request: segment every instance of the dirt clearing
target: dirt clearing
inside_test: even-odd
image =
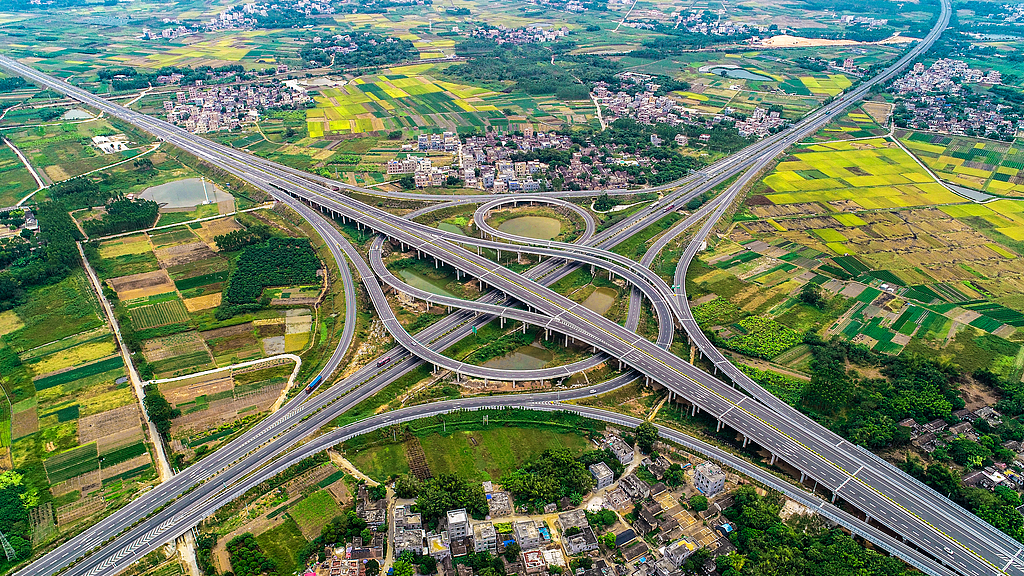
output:
[[[175,291],[175,286],[164,269],[151,272],[143,273],[109,279],[107,283],[114,290],[121,301],[131,300]]]

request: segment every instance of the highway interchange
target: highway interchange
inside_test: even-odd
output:
[[[689,246],[676,272],[681,275],[716,220],[744,185],[785,148],[812,132],[863,95],[873,82],[867,82],[783,132],[679,182],[663,187],[666,203],[687,201],[736,174],[744,174],[723,194],[665,234],[638,264],[606,250],[661,217],[661,207],[646,209],[579,245],[541,243],[525,238],[508,238],[514,245],[459,236],[414,223],[350,198],[334,188],[346,188],[209,142],[154,119],[120,107],[3,57],[0,66],[132,123],[269,192],[301,213],[325,240],[339,265],[349,304],[354,302],[353,285],[343,253],[353,262],[388,329],[405,348],[391,352],[384,367],[373,363],[311,398],[299,396],[247,433],[22,570],[19,574],[114,574],[153,548],[182,533],[243,491],[315,451],[382,426],[457,409],[514,406],[551,410],[567,409],[625,424],[622,416],[559,403],[566,400],[603,392],[634,379],[634,372],[592,387],[561,392],[458,400],[404,409],[354,423],[311,440],[308,434],[417,365],[420,358],[463,374],[506,380],[537,379],[539,375],[480,371],[478,367],[456,366],[439,352],[468,333],[468,324],[485,325],[494,313],[547,328],[589,344],[704,410],[803,472],[882,524],[905,536],[917,550],[819,500],[822,512],[931,574],[1023,574],[1020,544],[861,449],[850,445],[742,377],[705,339],[691,318],[684,293],[677,294],[646,267],[664,245],[706,215],[705,224]],[[412,337],[396,322],[373,272],[380,271],[381,241],[375,242],[368,265],[318,210],[355,222],[460,270],[495,289],[476,302],[420,296],[463,309]],[[580,264],[609,269],[635,287],[626,327],[619,326],[544,287]],[[705,355],[750,396],[665,351],[677,320]],[[457,244],[547,255],[527,278]],[[654,344],[634,334],[640,293],[652,301],[659,320],[659,342]],[[882,81],[894,75],[935,39],[948,22],[949,6],[945,1],[937,26],[913,51],[873,80]],[[774,486],[781,482],[754,467],[704,444],[696,449]],[[355,322],[346,322],[346,333],[323,375],[329,375],[346,352]],[[694,448],[696,441],[664,428],[665,436]],[[407,292],[409,288],[385,273],[385,281]],[[458,197],[454,203],[491,201],[487,198]],[[580,369],[608,358],[598,357],[573,368]],[[800,498],[799,490],[789,485],[779,488]],[[513,309],[513,303],[525,304],[528,310]],[[88,557],[66,567],[89,550]],[[566,376],[556,371],[546,377]]]

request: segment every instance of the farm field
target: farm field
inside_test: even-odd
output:
[[[24,304],[0,315],[0,357],[6,367],[0,374],[0,382],[11,403],[0,411],[0,417],[9,421],[10,436],[0,436],[0,462],[18,469],[41,491],[41,505],[54,512],[40,515],[43,524],[33,528],[46,539],[57,537],[97,513],[122,506],[136,492],[155,478],[139,407],[108,326],[100,319],[99,306],[82,272],[76,273],[56,284],[31,290]]]
[[[1012,143],[974,138],[919,132],[899,131],[898,135],[902,143],[943,179],[953,183],[999,196],[1024,197],[1024,152],[1019,141]]]
[[[423,66],[404,66],[390,69],[387,74],[359,77],[342,87],[323,89],[315,99],[318,107],[306,111],[307,130],[310,138],[319,138],[328,134],[358,134],[377,131],[403,129],[434,131],[439,129],[455,131],[461,128],[484,130],[489,125],[503,130],[508,128],[511,119],[501,110],[512,110],[521,122],[536,121],[553,126],[565,123],[588,123],[595,113],[589,102],[582,110],[552,98],[500,93],[481,88],[436,79],[424,74]]]
[[[884,136],[889,131],[886,127],[887,119],[891,111],[891,104],[884,102],[873,102],[864,102],[860,105],[850,109],[842,116],[830,123],[813,136],[813,140],[818,142],[825,141],[843,140]]]
[[[37,188],[36,182],[14,151],[4,145],[0,150],[0,203],[3,207],[14,205],[22,198]]]
[[[924,354],[948,356],[967,370],[984,366],[1006,376],[1020,377],[1024,368],[1017,360],[1024,317],[1024,280],[1018,260],[1024,252],[1024,202],[1007,199],[978,205],[943,189],[900,148],[882,139],[797,146],[750,194],[727,235],[696,260],[687,281],[693,285],[694,313],[700,323],[726,348],[800,371],[806,369],[806,357],[786,350],[797,350],[802,334],[810,330],[826,337],[835,335],[894,355],[906,350]],[[816,284],[826,299],[820,309],[804,303],[797,297],[806,283]]]
[[[579,434],[553,432],[549,430],[539,433],[536,429],[511,427],[496,427],[483,430],[468,432],[461,431],[448,434],[430,433],[400,443],[390,443],[349,454],[349,458],[357,468],[373,478],[383,480],[393,474],[409,473],[406,444],[413,441],[421,444],[428,468],[434,476],[441,474],[456,474],[473,481],[498,480],[505,471],[514,469],[533,456],[547,449],[565,448],[580,453],[590,448],[588,441]]]
[[[59,182],[128,158],[132,158],[140,152],[143,143],[131,143],[127,151],[111,154],[104,154],[91,144],[90,139],[95,136],[108,136],[120,133],[111,123],[101,118],[94,121],[74,123],[63,123],[20,130],[6,130],[5,134],[26,156],[43,178],[51,182]]]

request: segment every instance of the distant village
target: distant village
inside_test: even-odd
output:
[[[965,86],[974,85],[996,86],[1002,84],[1002,74],[996,70],[985,71],[970,68],[966,62],[952,59],[940,59],[927,68],[921,63],[914,64],[913,70],[894,82],[892,91],[901,99],[897,102],[904,109],[907,116],[906,124],[915,128],[960,135],[998,136],[1004,139],[1011,139],[1020,127],[1021,118],[1005,114],[1010,107],[995,102],[989,94],[982,94],[981,99],[975,103],[967,103],[960,99],[965,93]]]
[[[569,35],[569,30],[564,27],[557,29],[550,29],[537,26],[532,26],[524,28],[508,28],[502,25],[495,27],[483,27],[475,29],[470,33],[471,37],[491,40],[499,44],[513,44],[517,45],[531,43],[539,43],[556,41]]]
[[[259,120],[259,112],[269,108],[288,107],[307,103],[311,99],[305,92],[285,85],[271,84],[214,87],[204,90],[199,86],[193,86],[177,91],[174,100],[164,100],[163,105],[168,121],[183,127],[190,132],[197,134],[232,128]]]
[[[714,558],[737,550],[727,537],[734,527],[720,513],[734,503],[730,492],[739,479],[709,460],[693,466],[687,456],[659,443],[652,459],[639,454],[619,436],[610,435],[601,442],[626,470],[618,479],[605,461],[589,466],[595,488],[577,507],[567,497],[547,505],[541,514],[531,514],[515,504],[510,494],[488,481],[482,485],[488,504],[488,513],[484,519],[473,519],[465,509],[450,509],[432,531],[414,509],[415,501],[398,498],[374,500],[365,485],[360,485],[356,499],[356,514],[377,531],[370,542],[356,536],[351,543],[325,547],[325,559],[314,564],[307,576],[364,576],[366,563],[373,559],[387,570],[386,557],[397,558],[408,551],[415,557],[428,556],[435,559],[440,576],[473,576],[475,572],[466,555],[487,552],[502,561],[506,574],[545,576],[567,572],[582,576],[678,576],[685,561],[702,548],[708,551],[699,568],[707,575],[717,575]],[[698,511],[684,505],[689,497],[700,494],[707,498],[708,508]],[[683,484],[670,488],[664,481],[671,470],[682,471]],[[386,555],[384,530],[392,553]]]
[[[735,112],[732,108],[724,108],[720,114],[708,116],[697,110],[680,105],[675,98],[668,96],[655,96],[661,86],[652,82],[653,76],[632,72],[625,72],[617,76],[621,80],[643,86],[643,91],[632,95],[623,91],[614,92],[608,89],[608,84],[601,82],[596,83],[592,96],[599,105],[607,109],[604,120],[609,123],[621,118],[631,118],[639,123],[648,125],[662,123],[674,126],[687,125],[704,125],[709,127],[724,120],[731,119]],[[741,136],[765,136],[784,127],[788,123],[779,112],[756,108],[749,117],[737,121],[735,125]],[[684,136],[678,143],[682,146],[688,145]]]

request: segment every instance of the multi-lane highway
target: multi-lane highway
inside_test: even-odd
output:
[[[36,82],[57,89],[138,126],[263,189],[270,190],[309,219],[327,240],[334,230],[296,198],[333,215],[357,222],[467,273],[520,302],[547,322],[630,366],[708,412],[831,489],[881,523],[900,532],[924,552],[964,574],[1021,573],[1020,546],[986,524],[963,518],[964,512],[944,499],[923,499],[916,493],[920,488],[882,462],[865,457],[859,449],[837,441],[818,425],[780,414],[766,403],[746,396],[624,328],[471,251],[457,246],[453,241],[477,247],[487,243],[471,239],[450,239],[435,229],[417,225],[344,196],[333,189],[336,184],[321,185],[293,171],[195,137],[159,121],[116,106],[7,59],[0,59],[1,65]],[[172,533],[159,527],[176,526],[197,518],[255,478],[261,478],[290,461],[284,449],[298,441],[307,430],[297,424],[275,437],[270,426],[255,428],[247,444],[213,454],[224,467],[196,466],[171,481],[186,477],[177,488],[193,487],[204,475],[230,470],[235,484],[218,487],[219,482],[204,482],[160,511],[161,524],[151,527],[154,520],[141,520],[142,533],[127,534],[128,548],[102,547],[72,569],[79,575],[113,572],[124,566],[118,563]],[[722,178],[768,161],[797,138],[826,122],[872,84],[868,81],[853,93],[808,116],[780,138],[768,139],[682,183],[697,187],[706,179]],[[83,548],[61,551],[27,567],[25,574],[48,574],[139,518],[142,511],[181,492],[159,489],[135,502],[103,531],[93,528],[78,542]],[[615,269],[615,258],[561,245],[548,256]],[[284,419],[304,420],[336,403],[337,397],[333,386],[322,401],[314,400],[282,411]],[[619,272],[655,302],[666,293],[664,284],[624,267]],[[948,20],[949,6],[945,1],[939,23],[917,50],[925,48],[937,37]],[[374,373],[349,388],[361,396],[373,389]],[[880,79],[891,77],[917,55],[914,51],[881,75]],[[412,362],[404,352],[392,359],[391,363]],[[682,306],[676,303],[671,314],[686,317]],[[473,309],[480,304],[458,301],[457,305]],[[337,258],[342,245],[336,242],[331,248]],[[627,233],[631,219],[616,234]],[[413,352],[420,352],[416,344],[409,342]],[[728,202],[723,201],[712,207],[723,208]],[[955,551],[947,558],[945,548]],[[929,572],[942,573],[930,565]],[[650,212],[637,218],[652,218]]]

